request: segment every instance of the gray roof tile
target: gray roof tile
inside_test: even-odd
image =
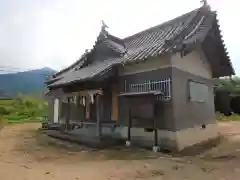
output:
[[[75,82],[79,82],[90,78],[94,78],[96,76],[100,74],[102,75],[110,71],[111,71],[113,66],[122,62],[123,62],[123,58],[112,58],[104,61],[100,61],[92,64],[86,67],[80,69],[74,72],[68,73],[61,79],[51,84],[50,86],[57,86],[65,84],[69,84]]]
[[[52,84],[53,86],[86,79],[93,77],[97,75],[116,64],[121,63],[131,63],[147,59],[149,57],[162,55],[162,54],[174,51],[176,51],[184,45],[189,46],[197,43],[201,43],[204,39],[208,33],[211,28],[213,23],[216,18],[216,13],[211,11],[204,6],[179,17],[143,31],[136,34],[123,39],[121,39],[110,34],[105,30],[100,33],[97,41],[92,50],[84,57],[86,61],[79,61],[75,66],[79,65],[80,62],[87,62],[87,56],[94,52],[94,50],[97,46],[98,42],[102,42],[109,48],[115,52],[119,53],[119,57],[108,57],[105,61],[92,64],[83,65],[76,71],[73,66],[62,76],[63,78]]]

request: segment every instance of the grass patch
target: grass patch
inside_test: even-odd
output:
[[[216,115],[217,120],[220,121],[227,121],[225,122],[230,121],[240,121],[240,115],[236,114],[234,114],[230,116],[225,116],[224,114],[217,112]]]
[[[7,120],[9,125],[10,124],[24,123],[35,122],[43,122],[45,119],[46,114],[48,106],[46,102],[42,100],[38,99],[28,96],[21,96],[21,95],[16,98],[12,100],[0,100],[0,117]]]
[[[11,105],[13,102],[13,100],[0,100],[0,106],[2,105],[6,106],[4,105]]]

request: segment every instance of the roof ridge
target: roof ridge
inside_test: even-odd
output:
[[[77,60],[69,66],[61,70],[53,75],[54,76],[56,77],[69,70],[73,68],[79,63],[84,60],[83,58],[89,53],[87,48],[85,51],[78,60]]]
[[[195,14],[184,23],[184,25],[180,31],[169,40],[172,41],[173,41],[179,38],[180,36],[180,41],[182,41],[185,37],[186,33],[187,34],[189,30],[187,27],[194,23],[196,23],[196,26],[199,22],[198,15],[200,14],[201,18],[202,17],[200,13],[201,11],[200,11],[203,7],[199,8],[198,9],[196,12],[196,14]],[[197,22],[196,20],[197,17]]]
[[[81,66],[80,68],[82,68],[88,66],[89,62],[87,59],[87,58],[93,54],[96,48],[96,47],[99,43],[103,43],[107,44],[107,47],[111,50],[117,53],[121,53],[120,54],[121,57],[127,51],[125,43],[119,38],[109,33],[106,29],[107,26],[104,23],[103,26],[102,25],[101,30],[95,42],[95,43],[88,53],[88,56],[85,61]],[[118,46],[117,48],[113,43],[106,43],[107,41],[111,41],[117,44],[123,48],[125,50],[119,50]]]
[[[174,36],[170,39],[167,39],[166,42],[165,46],[172,46],[174,44],[175,46],[180,45],[183,49],[182,42],[183,40],[188,38],[192,36],[197,30],[200,25],[202,24],[205,19],[205,15],[206,10],[207,10],[209,14],[209,12],[213,13],[212,12],[210,9],[206,9],[206,6],[203,6],[197,9],[196,14],[189,19],[188,20],[185,24],[183,28]],[[190,29],[187,27],[191,27]]]
[[[108,34],[107,36],[111,38],[111,40],[116,40],[120,42],[125,43],[122,41],[124,40],[120,38],[109,33]]]
[[[151,31],[162,26],[167,26],[167,25],[172,23],[172,22],[182,18],[184,16],[186,16],[194,12],[195,11],[199,11],[202,7],[195,9],[187,13],[183,14],[179,16],[176,16],[175,18],[165,21],[162,23],[155,26],[151,27],[139,32],[132,35],[128,36],[124,38],[123,39],[124,42],[128,41],[130,39],[134,38],[143,34],[143,33],[147,33],[145,32]]]
[[[106,40],[112,41],[113,42],[121,46],[122,46],[123,50],[124,48],[126,52],[127,50],[126,45],[122,39],[109,33],[108,34]]]

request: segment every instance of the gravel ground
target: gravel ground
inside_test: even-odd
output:
[[[184,180],[189,179],[193,180],[228,179],[230,180],[239,179],[240,175],[240,123],[235,122],[223,123],[219,124],[220,129],[226,138],[220,145],[196,157],[172,157],[168,155],[160,154],[154,155],[149,152],[139,151],[141,152],[123,152],[123,150],[105,151],[96,151],[68,143],[64,143],[60,141],[54,140],[36,131],[40,124],[26,124],[6,126],[0,133],[0,180],[74,180],[78,179],[91,180],[105,180],[109,179],[116,180],[134,179],[165,180]],[[149,158],[150,155],[157,157]]]

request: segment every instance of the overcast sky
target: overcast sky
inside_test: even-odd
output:
[[[0,66],[8,66],[29,69],[39,68],[47,66],[59,70],[69,65],[81,56],[85,49],[92,47],[100,30],[101,20],[104,20],[109,27],[108,31],[112,34],[119,37],[124,37],[158,24],[192,10],[200,6],[200,0],[119,0],[39,0],[0,0]],[[240,40],[238,33],[239,26],[238,19],[240,16],[237,0],[208,0],[213,10],[217,10],[223,36],[226,46],[238,75],[240,74],[240,63],[237,62],[240,58],[240,52],[237,44]]]

